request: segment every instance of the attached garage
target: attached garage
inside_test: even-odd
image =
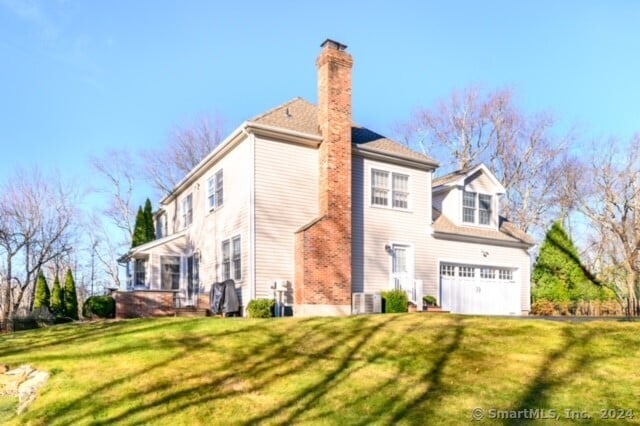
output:
[[[442,308],[453,313],[466,314],[495,315],[521,315],[521,288],[517,279],[518,269],[506,267],[484,266],[442,262],[440,266],[440,298]]]

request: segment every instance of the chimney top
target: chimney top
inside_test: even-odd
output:
[[[327,38],[320,46],[326,49],[332,49],[340,51],[345,51],[347,47],[348,46],[341,43],[331,39]]]

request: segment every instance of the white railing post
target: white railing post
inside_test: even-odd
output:
[[[417,311],[423,311],[423,281],[421,280],[414,280],[414,288],[415,300]]]

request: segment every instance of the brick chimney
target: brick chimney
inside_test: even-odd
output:
[[[322,50],[316,62],[318,71],[318,124],[323,140],[319,148],[319,217],[296,233],[296,271],[295,294],[296,314],[307,315],[348,314],[351,308],[352,252],[352,241],[351,152],[352,148],[351,139],[352,114],[351,97],[351,75],[353,59],[345,50],[346,46],[328,38],[321,46]]]

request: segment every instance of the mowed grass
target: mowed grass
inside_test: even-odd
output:
[[[596,424],[622,422],[601,420],[601,409],[633,409],[635,417],[622,423],[640,423],[640,323],[619,322],[563,323],[545,321],[439,315],[400,314],[330,318],[251,320],[247,319],[175,318],[118,321],[61,326],[0,337],[0,362],[13,366],[28,363],[53,375],[29,410],[19,417],[0,413],[6,423],[39,425],[128,424],[206,425],[215,424],[464,424],[472,422],[472,409],[483,408],[486,417],[480,424],[521,424],[523,419],[487,419],[493,410],[556,409],[561,424],[573,421],[564,417],[566,409],[589,414],[582,422]],[[558,420],[537,420],[535,424],[558,424]],[[0,407],[16,407],[5,401]]]

